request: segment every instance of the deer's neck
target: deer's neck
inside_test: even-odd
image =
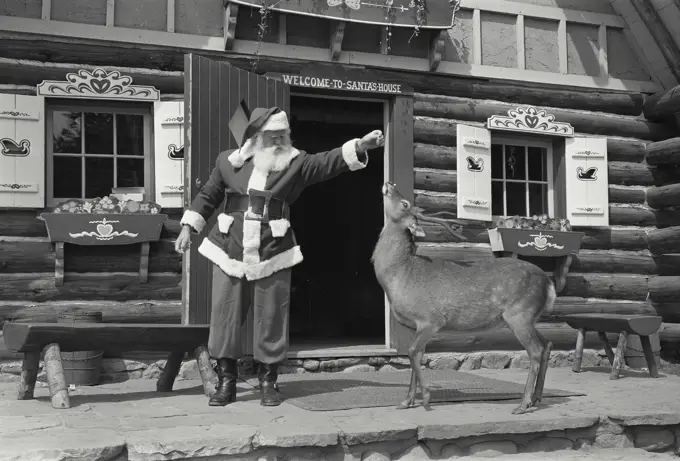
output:
[[[406,230],[401,229],[391,223],[387,223],[381,232],[372,257],[374,267],[378,280],[386,287],[392,286],[395,283],[399,283],[399,278],[409,271],[415,257],[416,250],[416,246],[410,233]]]

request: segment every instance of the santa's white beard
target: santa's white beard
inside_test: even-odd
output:
[[[258,141],[254,147],[254,154],[253,161],[256,168],[262,171],[282,171],[289,165],[294,148],[290,145],[281,146],[263,147],[261,141]]]

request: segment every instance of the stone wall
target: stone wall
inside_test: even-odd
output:
[[[282,366],[280,372],[284,374],[290,373],[395,371],[409,369],[410,365],[408,357],[387,357],[377,356],[360,358],[353,357],[331,358],[289,359]],[[474,370],[482,368],[495,369],[515,368],[528,369],[529,361],[526,352],[516,352],[489,351],[470,353],[439,353],[425,354],[422,365],[427,368],[437,370]],[[151,361],[140,361],[121,359],[103,359],[101,382],[117,382],[141,378],[157,379],[165,366],[165,360]],[[0,361],[0,382],[18,382],[21,371],[21,361]],[[582,367],[610,366],[603,350],[584,350]],[[552,351],[549,367],[570,367],[573,363],[574,351]],[[177,379],[200,379],[196,361],[188,358],[183,364]],[[241,375],[253,374],[252,360],[244,358],[241,362]],[[40,362],[41,371],[37,381],[44,383],[46,377]]]

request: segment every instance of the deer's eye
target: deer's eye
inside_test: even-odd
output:
[[[402,206],[404,209],[408,209],[410,205],[408,201],[402,200],[401,202]]]

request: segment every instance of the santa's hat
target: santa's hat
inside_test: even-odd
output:
[[[289,123],[287,114],[278,107],[268,108],[257,108],[249,113],[246,103],[242,100],[229,123],[230,129],[240,148],[229,155],[229,160],[235,168],[239,168],[243,166],[244,162],[254,155],[251,143],[251,139],[256,133],[267,131],[276,131],[289,129]]]
[[[289,124],[287,115],[284,111],[277,107],[267,108],[255,108],[250,114],[245,101],[242,100],[229,123],[230,128],[239,146],[242,147],[246,141],[259,132],[270,131],[277,131],[289,129]]]

